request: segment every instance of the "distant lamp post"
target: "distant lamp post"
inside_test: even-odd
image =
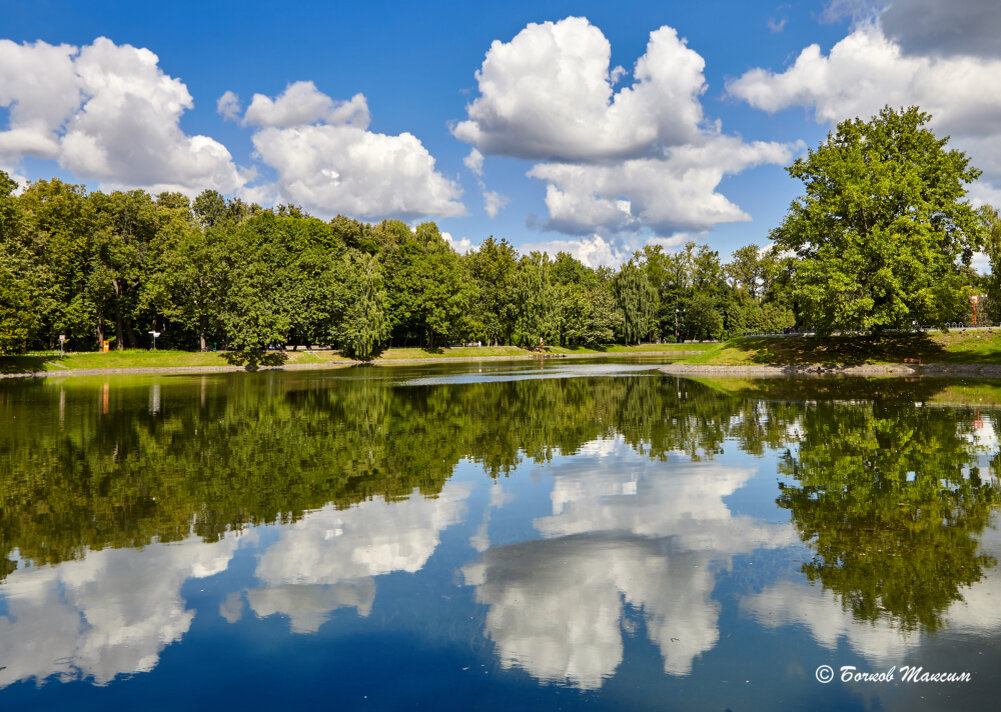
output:
[[[680,309],[676,307],[675,312],[675,327],[676,343],[680,341],[680,336],[679,319]]]
[[[153,339],[153,349],[155,352],[156,348],[156,339],[159,335],[160,337],[160,332],[150,330],[152,331],[147,332],[152,335]]]
[[[62,357],[64,354],[64,344],[66,340],[66,336],[62,333],[60,336],[59,334],[60,350],[60,356]]]

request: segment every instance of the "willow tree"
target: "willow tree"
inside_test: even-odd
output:
[[[805,182],[806,194],[794,200],[784,221],[770,235],[779,248],[796,253],[792,295],[806,320],[821,331],[904,327],[914,322],[940,325],[964,313],[971,257],[982,241],[983,226],[965,198],[967,185],[981,175],[963,152],[945,149],[948,138],[938,138],[926,126],[931,116],[914,107],[897,111],[887,107],[867,123],[857,118],[842,122],[826,141],[788,168],[789,175]]]
[[[650,282],[645,270],[631,261],[622,266],[621,271],[612,279],[612,289],[616,303],[623,316],[623,336],[626,344],[638,343],[646,336],[651,335],[656,325],[656,314],[658,302],[657,290]]]
[[[385,287],[382,267],[374,256],[363,253],[352,253],[344,257],[345,278],[342,282],[346,302],[334,336],[345,356],[368,361],[375,356],[380,345],[388,338],[390,331],[388,316],[388,299]]]

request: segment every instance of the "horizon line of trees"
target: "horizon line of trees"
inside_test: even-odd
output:
[[[458,254],[430,221],[412,228],[398,219],[369,224],[339,215],[326,223],[291,205],[264,208],[206,190],[192,201],[181,193],[95,192],[55,179],[34,181],[15,195],[16,184],[0,171],[0,354],[57,348],[62,334],[69,350],[96,350],[107,339],[115,349],[149,347],[151,330],[159,332],[158,345],[164,348],[253,351],[275,346],[329,346],[366,360],[388,345],[435,347],[457,342],[534,347],[540,344],[570,346],[721,338],[749,331],[783,330],[795,321],[785,296],[782,259],[751,244],[737,251],[731,264],[722,264],[716,251],[690,242],[674,254],[648,245],[617,270],[589,267],[566,252],[520,254],[507,240],[488,237],[474,253]]]

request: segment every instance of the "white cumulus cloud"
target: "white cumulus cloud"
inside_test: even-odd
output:
[[[703,111],[698,98],[705,89],[703,58],[684,44],[674,29],[666,26],[651,33],[645,54],[638,60],[633,71],[634,85],[614,91],[613,85],[618,76],[610,68],[611,47],[603,33],[585,18],[571,17],[558,22],[530,23],[509,42],[493,41],[477,77],[480,95],[467,107],[468,119],[453,126],[453,135],[489,154],[501,154],[533,159],[589,159],[645,155],[655,143],[682,144],[697,137]]]
[[[596,234],[578,239],[562,239],[530,242],[521,246],[518,250],[523,254],[527,254],[533,251],[544,252],[553,255],[563,252],[570,254],[587,266],[594,268],[602,266],[616,267],[629,259],[633,252],[630,248],[606,239],[600,235]]]
[[[288,85],[282,93],[274,100],[262,94],[255,94],[243,118],[244,124],[265,127],[285,127],[306,125],[321,121],[332,125],[351,124],[361,129],[367,128],[370,121],[370,115],[365,96],[359,93],[354,95],[350,100],[338,102],[318,90],[312,81],[298,81]]]
[[[896,41],[887,37],[879,20],[860,23],[825,56],[818,45],[807,46],[785,71],[777,72],[757,67],[728,83],[727,92],[759,109],[774,112],[793,106],[802,106],[813,110],[816,122],[833,124],[846,118],[859,117],[867,120],[887,104],[893,107],[916,105],[932,115],[931,128],[940,136],[951,136],[950,146],[964,150],[989,181],[996,184],[1001,175],[1001,60],[973,56],[905,53]]]
[[[470,152],[463,160],[464,165],[473,173],[478,176],[482,176],[484,159],[484,155],[474,147]]]
[[[579,235],[647,231],[667,236],[680,231],[704,232],[719,223],[749,220],[749,215],[717,190],[723,176],[765,163],[785,163],[791,158],[791,146],[774,143],[744,143],[740,137],[723,135],[719,123],[705,120],[700,97],[706,89],[703,58],[667,25],[651,32],[645,51],[629,73],[620,67],[610,68],[611,46],[602,32],[585,18],[572,17],[556,22],[530,23],[509,42],[494,41],[476,75],[479,94],[467,107],[467,119],[452,126],[454,136],[474,146],[465,164],[479,176],[484,154],[504,155],[539,161],[527,175],[545,181],[548,220],[540,222],[544,229]],[[496,205],[482,186],[488,214],[495,215]],[[629,75],[633,80],[616,90],[617,82]]]
[[[239,97],[234,91],[227,91],[217,99],[217,113],[226,120],[233,121],[237,121],[242,110]]]
[[[612,164],[587,165],[568,163],[545,163],[534,166],[527,175],[547,181],[546,200],[549,216],[547,227],[571,234],[584,234],[598,228],[619,231],[648,227],[665,234],[686,230],[703,231],[718,223],[751,220],[746,213],[715,189],[724,176],[766,163],[785,163],[791,160],[792,149],[782,144],[761,142],[745,143],[736,137],[718,136],[702,144],[681,146],[670,149],[665,157],[634,159]]]
[[[491,219],[495,218],[499,211],[510,202],[509,198],[496,191],[483,190],[484,208],[486,212]]]
[[[667,238],[661,237],[643,237],[639,234],[627,235],[619,235],[614,238],[607,238],[597,234],[574,239],[560,239],[530,242],[521,246],[519,250],[523,255],[534,251],[545,252],[551,255],[566,252],[591,268],[606,267],[617,268],[630,259],[636,251],[647,245],[659,245],[667,249],[673,249],[692,239],[690,235],[679,233]]]
[[[228,193],[244,184],[227,148],[208,136],[185,134],[180,127],[180,116],[194,105],[185,83],[162,72],[157,55],[147,49],[117,44],[103,37],[84,47],[65,45],[53,46],[43,42],[21,44],[0,40],[0,106],[9,108],[8,127],[0,132],[0,162],[11,167],[27,156],[53,159],[82,179],[96,179],[109,187],[141,187],[153,190],[180,190],[191,193],[210,187]]]
[[[474,246],[469,238],[465,237],[455,239],[449,232],[442,232],[441,235],[445,242],[454,250],[460,254],[466,254],[470,252],[473,252],[479,249],[478,245]]]
[[[295,82],[274,100],[257,93],[243,118],[243,123],[259,126],[252,138],[257,156],[278,173],[275,185],[263,187],[267,193],[275,192],[285,201],[296,203],[323,217],[341,213],[358,218],[379,218],[391,216],[410,219],[432,215],[447,217],[465,214],[460,187],[437,171],[435,160],[417,137],[409,133],[392,136],[367,130],[370,118],[365,97],[358,93],[348,102],[337,102],[319,92],[312,82]]]

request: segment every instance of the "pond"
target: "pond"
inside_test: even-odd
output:
[[[530,710],[948,709],[993,703],[1001,692],[1001,530],[998,526],[1000,384],[984,381],[802,379],[698,381],[663,376],[650,358],[354,368],[309,372],[47,379],[0,382],[0,708],[37,710],[260,708],[293,704],[335,709]]]

